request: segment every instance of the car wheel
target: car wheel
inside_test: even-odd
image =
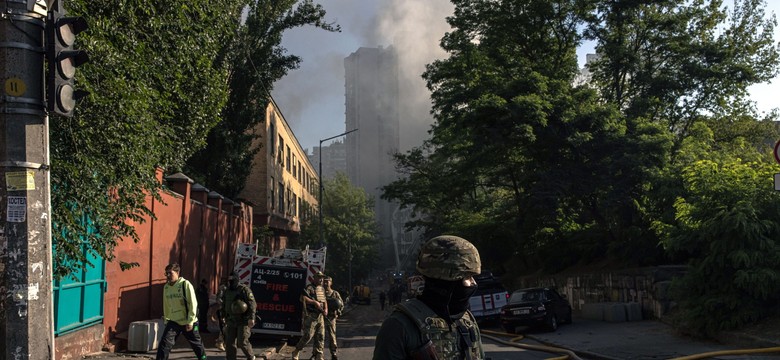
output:
[[[547,327],[549,331],[556,331],[558,327],[558,324],[557,317],[555,314],[551,314],[549,318],[547,323]]]
[[[513,325],[504,325],[504,329],[505,329],[507,333],[514,334],[516,333],[516,329],[517,327]]]

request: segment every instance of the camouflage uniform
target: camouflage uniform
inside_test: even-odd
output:
[[[217,313],[217,317],[220,331],[218,336],[215,342],[215,346],[218,350],[225,351],[224,336],[224,316],[226,312],[223,302],[224,293],[227,289],[226,280],[224,278],[218,289],[217,296],[217,304],[218,308]]]
[[[449,322],[436,313],[423,300],[411,299],[396,306],[393,312],[383,323],[377,335],[373,360],[435,359],[440,360],[480,360],[485,358],[478,326],[472,314],[467,309],[460,315],[452,315]],[[428,278],[454,282],[467,280],[480,273],[481,263],[477,249],[469,242],[461,238],[453,236],[439,236],[428,241],[421,248],[417,263],[417,271]]]
[[[331,289],[325,291],[326,298],[328,302],[328,307],[329,309],[328,316],[329,321],[325,321],[326,330],[325,333],[326,337],[330,343],[329,348],[332,356],[331,359],[338,359],[338,350],[336,334],[336,319],[341,316],[343,309],[343,301],[338,291]],[[325,281],[329,281],[328,277]]]
[[[303,333],[301,338],[293,351],[292,356],[294,360],[298,360],[298,353],[314,338],[313,354],[313,358],[319,360],[324,360],[324,337],[325,333],[324,324],[324,316],[317,308],[312,305],[305,304],[304,308]],[[308,284],[301,299],[305,297],[312,299],[324,304],[326,301],[324,290],[321,285]],[[318,279],[325,277],[320,273]]]
[[[250,288],[243,284],[240,284],[234,289],[227,288],[222,295],[223,313],[225,320],[224,334],[226,350],[226,360],[235,360],[237,357],[237,347],[241,349],[247,359],[254,359],[253,349],[249,341],[251,334],[251,330],[249,322],[254,320],[256,312],[256,301]],[[241,313],[233,310],[233,304],[239,300],[244,302],[247,306],[245,312]]]

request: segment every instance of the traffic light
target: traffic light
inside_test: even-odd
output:
[[[65,11],[59,6],[61,1],[56,1],[53,9],[49,11],[45,28],[46,36],[47,80],[46,86],[47,92],[47,107],[50,112],[55,112],[63,116],[72,116],[77,101],[90,93],[74,89],[74,77],[77,67],[89,61],[86,51],[73,49],[76,35],[87,29],[88,25],[85,19],[81,17],[64,17]]]

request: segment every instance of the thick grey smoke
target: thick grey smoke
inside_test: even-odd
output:
[[[431,107],[430,94],[422,77],[426,65],[437,59],[445,58],[447,54],[439,45],[439,41],[450,28],[445,19],[452,14],[454,7],[448,0],[397,0],[383,2],[379,12],[379,32],[385,40],[392,43],[399,55],[399,88],[401,105],[400,110],[400,147],[402,151],[421,145],[423,141],[428,138],[428,131],[433,121],[430,111]]]
[[[296,29],[285,34],[283,44],[290,53],[301,56],[303,60],[300,69],[295,70],[274,85],[273,95],[302,146],[309,149],[319,145],[319,139],[327,138],[345,131],[344,102],[344,59],[360,47],[394,46],[398,52],[401,101],[400,147],[402,151],[421,144],[426,137],[432,121],[430,114],[430,95],[421,76],[427,64],[446,55],[439,46],[439,41],[449,28],[445,18],[453,13],[453,5],[447,0],[319,0],[328,13],[328,19],[336,21],[342,28],[342,33],[330,33],[314,28]]]

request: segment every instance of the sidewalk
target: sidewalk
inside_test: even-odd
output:
[[[255,335],[251,339],[254,352],[258,359],[275,359],[282,358],[284,354],[288,353],[291,346],[285,344],[280,340],[268,340]],[[156,350],[151,352],[141,353],[132,353],[124,352],[116,353],[104,352],[88,355],[84,359],[93,360],[109,360],[122,359],[126,360],[135,359],[154,359],[156,355]],[[215,341],[217,337],[218,333],[201,333],[201,335],[209,360],[225,360],[225,352],[217,349],[215,346]],[[183,359],[194,359],[194,353],[189,346],[189,344],[183,336],[179,336],[176,344],[169,357],[170,360]],[[347,304],[344,310],[344,315],[353,309],[353,305]],[[239,349],[238,354],[238,358],[243,360],[243,354]],[[310,350],[308,346],[304,353],[309,353]]]
[[[134,353],[126,352],[116,353],[104,352],[88,355],[84,359],[93,360],[109,360],[122,359],[126,360],[135,359],[154,359],[156,355],[156,350],[143,353]],[[252,342],[254,352],[258,359],[265,359],[270,357],[284,346],[281,341],[271,343],[257,339],[253,337]],[[203,333],[201,335],[209,360],[225,360],[225,352],[220,350],[215,347],[216,333]],[[176,345],[172,350],[169,357],[170,360],[179,359],[195,359],[194,353],[186,340],[183,336],[179,336]],[[239,358],[243,359],[243,353],[239,350]]]
[[[691,338],[676,333],[672,327],[659,321],[648,320],[633,322],[613,323],[575,318],[573,324],[561,326],[556,332],[530,332],[526,337],[551,346],[562,347],[583,355],[608,360],[655,359],[667,359],[704,353],[718,351],[757,348],[780,347],[780,339],[776,338],[772,339],[760,338],[744,333],[727,333],[719,340],[724,343]],[[712,357],[710,359],[752,359],[771,360],[780,359],[780,352],[764,355],[739,355]]]

